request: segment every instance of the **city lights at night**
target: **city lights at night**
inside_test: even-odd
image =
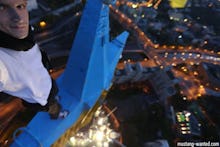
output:
[[[31,136],[35,137],[34,144],[41,144],[53,147],[63,146],[68,147],[169,147],[193,144],[207,144],[215,146],[220,146],[220,115],[219,111],[220,99],[220,0],[69,0],[65,1],[59,0],[50,1],[46,0],[30,0],[28,7],[30,15],[30,24],[33,29],[34,37],[42,51],[47,57],[50,76],[57,81],[61,96],[59,100],[65,109],[70,110],[66,116],[53,122],[44,113],[34,113],[22,107],[13,99],[0,100],[0,147],[7,147]],[[43,127],[49,133],[47,137],[41,136],[40,129],[36,128],[41,119],[46,121],[48,128],[54,125],[54,130]],[[13,106],[18,106],[11,113],[4,116],[8,110],[12,110]]]

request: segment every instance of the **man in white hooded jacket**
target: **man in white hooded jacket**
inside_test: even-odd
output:
[[[42,62],[42,56],[38,45],[34,42],[29,25],[29,17],[27,9],[27,0],[0,0],[0,91],[13,96],[18,97],[24,100],[23,104],[28,107],[34,109],[38,111],[48,111],[52,119],[56,119],[58,117],[61,106],[57,102],[55,98],[58,90],[57,89],[55,81],[52,80],[47,70],[44,66]]]

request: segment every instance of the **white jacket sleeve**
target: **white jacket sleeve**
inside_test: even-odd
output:
[[[5,66],[1,60],[0,61],[0,92],[2,92],[4,88],[3,87],[5,81],[5,77],[3,76],[6,76],[7,72],[8,73]]]

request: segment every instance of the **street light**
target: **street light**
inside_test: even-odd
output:
[[[39,26],[40,24],[41,29],[42,28],[46,27],[47,23],[44,21],[40,21]]]

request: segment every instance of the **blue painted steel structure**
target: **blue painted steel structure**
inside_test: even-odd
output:
[[[61,98],[62,107],[70,111],[69,115],[65,119],[51,120],[46,112],[39,112],[26,127],[21,129],[23,131],[14,141],[11,146],[14,147],[40,147],[38,146],[48,147],[52,144],[70,127],[75,123],[83,111],[92,108],[99,97],[104,90],[108,90],[111,84],[115,68],[117,64],[129,33],[124,32],[111,42],[109,40],[109,8],[100,0],[87,0],[86,6],[85,6],[81,20],[71,51],[65,71],[57,81],[60,90],[59,94]],[[104,2],[109,2],[110,0]]]

